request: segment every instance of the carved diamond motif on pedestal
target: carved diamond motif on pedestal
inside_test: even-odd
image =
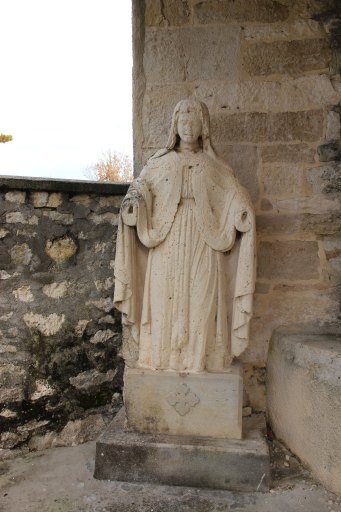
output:
[[[187,384],[183,383],[177,387],[175,391],[168,395],[166,398],[169,404],[173,406],[177,413],[182,416],[186,415],[191,409],[191,408],[196,406],[200,401],[199,397],[194,393],[190,389]]]

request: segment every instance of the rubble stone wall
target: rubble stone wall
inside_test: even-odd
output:
[[[173,108],[179,100],[193,95],[206,103],[210,111],[214,146],[218,154],[226,159],[243,185],[249,190],[257,213],[258,239],[258,274],[250,346],[243,356],[246,379],[246,405],[251,405],[254,410],[264,410],[264,378],[269,340],[277,327],[287,326],[303,332],[333,331],[338,323],[340,311],[341,223],[340,203],[341,181],[340,116],[341,108],[339,3],[334,0],[311,0],[303,2],[287,0],[135,0],[134,5],[134,98],[135,164],[139,172],[153,152],[165,146]]]
[[[0,209],[1,213],[0,244],[0,448],[7,449],[20,446],[24,443],[33,449],[81,442],[94,437],[111,417],[121,400],[123,362],[119,355],[121,340],[121,316],[113,309],[112,300],[114,280],[113,266],[118,214],[121,200],[127,189],[126,185],[0,178]]]

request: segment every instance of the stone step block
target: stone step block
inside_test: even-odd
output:
[[[252,492],[256,491],[265,492],[269,490],[270,480],[270,468],[268,447],[264,436],[265,424],[263,414],[243,419],[243,440],[201,438],[190,436],[176,436],[130,432],[124,431],[125,414],[123,408],[108,428],[100,437],[96,446],[95,478],[99,479],[150,483]]]
[[[271,339],[268,364],[267,389],[267,408],[270,421],[277,438],[285,443],[291,451],[297,455],[330,490],[341,493],[341,338],[333,335],[286,334],[278,333]]]

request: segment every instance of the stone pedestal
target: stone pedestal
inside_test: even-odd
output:
[[[95,477],[101,479],[213,488],[240,491],[265,491],[269,489],[270,472],[268,448],[265,439],[265,421],[262,415],[244,419],[242,433],[242,398],[243,390],[242,367],[237,363],[224,373],[181,373],[169,371],[153,371],[138,369],[126,369],[124,381],[124,407],[97,443]]]
[[[241,364],[237,363],[224,373],[181,373],[170,371],[154,371],[138,369],[126,369],[124,380],[124,400],[127,418],[126,429],[143,433],[154,433],[187,436],[242,439],[242,415],[243,381]]]
[[[264,435],[265,421],[262,415],[243,419],[243,440],[203,438],[188,436],[179,436],[130,432],[124,430],[125,417],[123,408],[108,428],[98,440],[96,450],[95,478],[101,479],[162,484],[252,492],[257,491],[265,492],[269,490],[270,475],[269,454]]]

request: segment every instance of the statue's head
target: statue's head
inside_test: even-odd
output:
[[[205,104],[196,99],[187,99],[179,102],[174,109],[169,137],[167,144],[167,149],[171,150],[178,145],[180,138],[184,138],[183,131],[183,121],[188,117],[192,118],[193,129],[198,137],[200,143],[205,151],[210,144],[210,127],[208,110]]]

